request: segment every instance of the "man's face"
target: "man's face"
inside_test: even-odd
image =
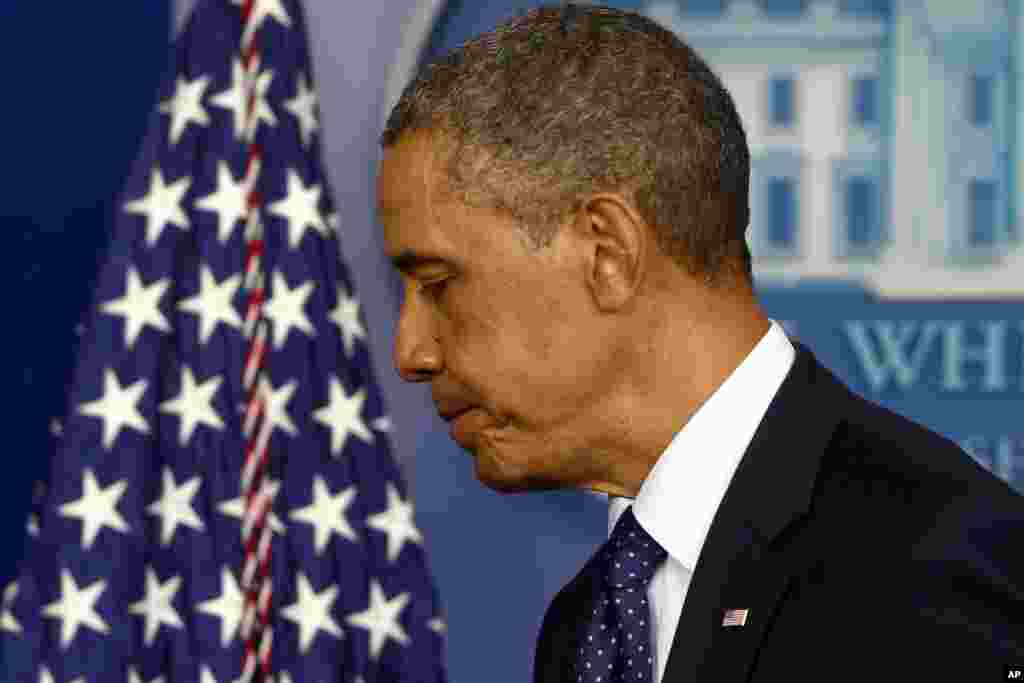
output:
[[[436,182],[444,171],[441,158],[428,135],[413,132],[385,151],[378,179],[378,217],[384,229],[387,255],[392,259],[407,251],[438,260],[409,265],[403,273],[404,295],[394,348],[394,366],[405,381],[428,381],[439,410],[453,403],[475,406],[457,420],[456,440],[475,456],[477,478],[499,492],[577,486],[594,476],[592,450],[601,444],[592,439],[606,427],[595,417],[616,376],[615,334],[609,335],[614,316],[602,316],[585,286],[586,251],[576,233],[563,228],[550,247],[531,255],[509,219],[494,211],[473,208],[438,195]]]

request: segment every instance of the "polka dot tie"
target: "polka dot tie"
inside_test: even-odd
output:
[[[575,680],[582,683],[620,683],[653,682],[653,655],[650,631],[650,610],[645,591],[655,571],[667,559],[667,552],[638,524],[630,505],[619,518],[610,537],[595,556],[592,567],[599,578],[601,588],[594,603],[588,606],[581,627]]]

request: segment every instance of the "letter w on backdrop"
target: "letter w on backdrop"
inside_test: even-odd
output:
[[[176,681],[444,682],[445,674],[439,600],[402,478],[390,451],[382,396],[374,380],[352,279],[341,258],[339,235],[344,219],[335,212],[321,160],[315,94],[301,6],[293,0],[202,0],[175,45],[175,71],[165,82],[144,145],[121,199],[72,385],[64,430],[17,578],[6,588],[0,618],[0,649],[5,680],[62,683],[76,681]]]

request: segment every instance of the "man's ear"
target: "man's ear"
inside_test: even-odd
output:
[[[607,311],[617,310],[628,304],[635,296],[642,282],[650,239],[646,224],[636,211],[621,195],[614,193],[594,194],[581,204],[572,226],[583,249],[586,283],[600,309]]]

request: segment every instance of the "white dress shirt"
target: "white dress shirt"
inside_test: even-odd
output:
[[[642,484],[636,498],[609,497],[609,536],[623,511],[632,503],[637,522],[668,552],[668,559],[654,574],[647,590],[651,614],[654,683],[661,683],[690,580],[712,521],[739,462],[750,443],[757,428],[795,359],[795,349],[779,324],[772,319],[770,329],[740,364],[676,434]]]

